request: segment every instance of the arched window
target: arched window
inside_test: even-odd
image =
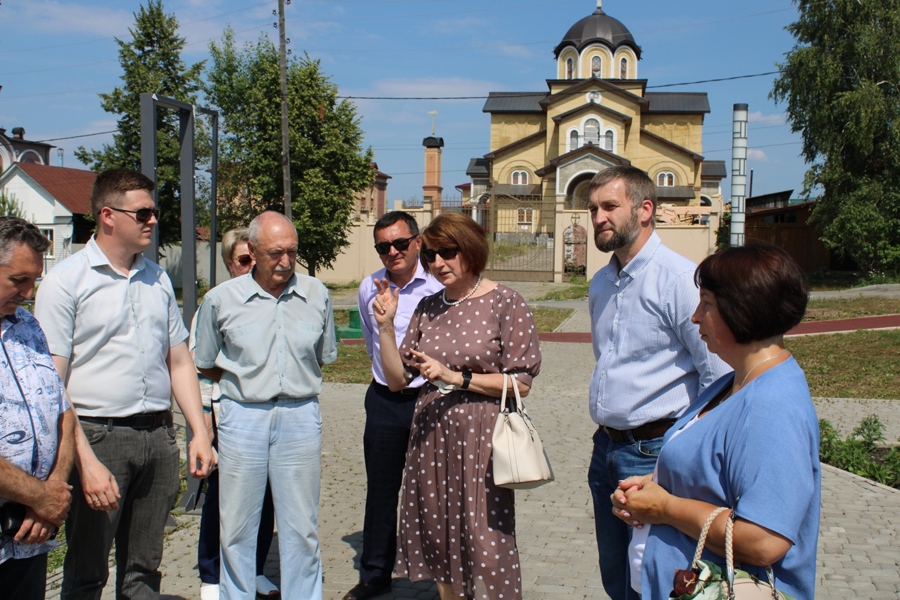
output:
[[[627,58],[622,57],[620,61],[620,79],[626,79],[628,70],[628,62]]]
[[[521,207],[517,209],[517,221],[519,225],[523,225],[527,224],[529,225],[533,223],[533,209],[530,207]]]
[[[512,172],[511,179],[511,183],[514,185],[528,185],[528,172],[523,170],[517,170]]]
[[[574,59],[570,57],[566,59],[566,80],[570,80],[574,78]]]
[[[584,132],[584,143],[592,143],[597,146],[600,146],[600,124],[598,120],[592,118],[585,121]]]
[[[657,176],[657,180],[656,182],[658,187],[671,187],[675,186],[675,178],[673,173],[669,172],[660,172]]]
[[[593,56],[591,62],[592,76],[596,78],[601,78],[602,76],[601,72],[602,64],[602,60],[600,56]]]
[[[569,135],[569,151],[572,151],[576,149],[580,146],[580,138],[578,130],[572,130]]]
[[[611,152],[614,151],[614,132],[611,130],[607,130],[604,135],[603,144],[603,149]]]

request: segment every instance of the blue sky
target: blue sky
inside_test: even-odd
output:
[[[556,76],[553,49],[573,23],[595,11],[597,0],[295,0],[286,8],[288,37],[294,54],[305,52],[318,59],[346,97],[432,97],[485,96],[492,91],[546,91],[546,79]],[[759,0],[753,4],[714,0],[604,0],[603,10],[628,26],[643,53],[638,72],[651,90],[707,92],[712,110],[704,123],[703,156],[730,163],[732,105],[747,102],[751,114],[748,169],[754,170],[754,195],[793,188],[798,195],[806,166],[800,157],[800,137],[784,122],[784,108],[767,99],[774,75],[669,87],[655,87],[771,72],[795,43],[784,28],[797,18],[796,7],[788,0]],[[2,0],[0,11],[0,128],[25,127],[27,139],[43,141],[114,130],[116,117],[101,110],[97,93],[110,91],[121,82],[116,39],[130,40],[129,28],[140,3],[136,0]],[[444,137],[443,177],[444,195],[457,195],[454,186],[466,182],[465,170],[470,158],[488,153],[489,116],[481,111],[484,100],[379,100],[355,99],[368,145],[374,149],[379,169],[392,176],[388,189],[389,200],[421,197],[424,162],[421,141],[432,132],[432,111],[436,111],[436,135]],[[277,8],[277,0],[165,0],[165,11],[176,15],[187,44],[182,57],[190,64],[208,58],[208,42],[219,39],[225,26],[232,25],[240,41],[254,41],[261,33],[278,40],[272,11]],[[85,168],[72,155],[76,146],[98,147],[112,138],[108,134],[49,142],[64,149],[65,167]],[[723,181],[724,197],[730,196],[730,180]]]

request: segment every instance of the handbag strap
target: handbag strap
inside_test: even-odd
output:
[[[692,568],[698,568],[705,545],[706,539],[710,528],[717,516],[728,509],[724,507],[718,507],[707,518],[702,528],[701,532],[692,562]],[[731,553],[728,549],[727,542],[727,529],[726,532],[726,552],[730,557]],[[729,560],[727,556],[725,560]]]
[[[503,386],[501,395],[500,412],[505,412],[507,408],[506,402],[507,396],[507,389],[510,384],[512,384],[516,402],[516,412],[525,413],[525,408],[522,402],[517,380],[515,373],[502,373],[503,377]]]

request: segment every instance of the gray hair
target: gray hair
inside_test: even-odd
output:
[[[259,232],[265,222],[273,219],[280,220],[287,224],[296,231],[294,224],[285,216],[283,214],[273,211],[266,211],[254,218],[251,222],[248,229],[248,236],[249,240],[255,247],[259,247]]]
[[[633,205],[633,210],[638,208],[645,199],[651,200],[653,207],[653,218],[650,223],[654,223],[657,206],[657,196],[655,184],[644,171],[635,167],[619,165],[610,167],[597,173],[590,182],[589,193],[614,181],[620,179],[624,182],[626,195]]]
[[[2,216],[0,220],[0,265],[7,265],[17,244],[24,244],[39,254],[43,254],[50,247],[50,242],[40,231],[37,227],[21,218],[10,216]]]
[[[222,238],[221,254],[223,261],[227,266],[232,259],[235,246],[239,243],[249,241],[249,230],[245,226],[227,231]]]

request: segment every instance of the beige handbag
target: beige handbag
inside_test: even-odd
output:
[[[514,489],[532,489],[555,480],[553,472],[539,436],[522,402],[515,376],[504,373],[500,409],[494,428],[492,441],[493,449],[493,478],[497,486]],[[516,402],[513,409],[507,406],[507,388],[509,383],[513,384]]]
[[[676,570],[674,581],[674,588],[669,597],[678,600],[785,600],[786,596],[775,589],[775,576],[770,566],[766,567],[768,582],[764,582],[747,572],[734,568],[733,551],[733,512],[726,522],[725,542],[726,550],[726,569],[724,573],[718,564],[701,558],[710,526],[717,516],[728,508],[720,507],[713,511],[707,519],[702,529],[691,566],[688,570]]]

